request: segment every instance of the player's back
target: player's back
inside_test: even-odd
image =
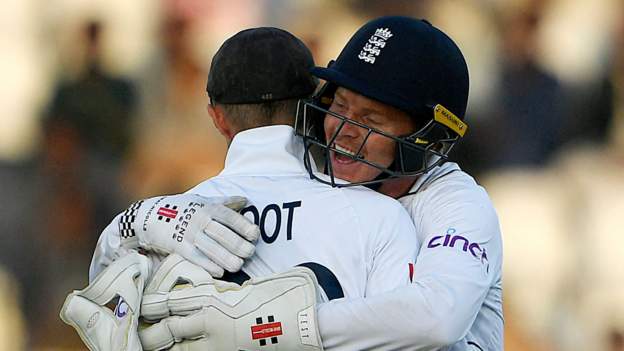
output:
[[[294,135],[292,128],[284,126],[275,126],[254,129],[240,134],[233,141],[227,156],[226,166],[221,174],[200,184],[189,191],[204,196],[239,195],[249,199],[249,205],[241,212],[260,226],[261,236],[254,256],[242,269],[251,276],[260,276],[285,270],[297,265],[305,265],[314,270],[330,298],[341,297],[341,291],[347,297],[372,295],[408,283],[407,263],[414,260],[419,247],[409,215],[397,201],[362,187],[333,188],[311,179],[303,166],[302,145]]]

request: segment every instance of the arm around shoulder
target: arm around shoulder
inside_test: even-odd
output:
[[[500,275],[502,247],[496,215],[487,197],[484,201],[451,193],[446,196],[438,196],[428,199],[420,199],[417,213],[409,213],[418,224],[415,228],[422,243],[414,268],[413,280],[411,284],[380,295],[358,299],[334,301],[322,305],[319,309],[319,323],[324,345],[328,350],[383,348],[406,348],[423,349],[451,345],[463,338],[470,329],[493,286]]]

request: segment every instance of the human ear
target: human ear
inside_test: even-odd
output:
[[[209,114],[212,120],[214,125],[221,135],[223,135],[229,143],[233,137],[232,129],[223,111],[220,107],[209,104],[207,107],[208,114]]]

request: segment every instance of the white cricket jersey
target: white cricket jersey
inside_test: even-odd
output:
[[[271,126],[248,130],[237,134],[231,144],[227,155],[224,169],[218,176],[201,183],[189,191],[206,197],[239,195],[248,198],[251,204],[240,212],[260,226],[261,238],[256,247],[255,255],[244,264],[242,271],[253,277],[284,271],[298,265],[307,264],[314,270],[321,285],[334,274],[341,286],[324,286],[327,295],[338,293],[335,289],[340,287],[345,297],[368,296],[408,283],[407,264],[417,255],[418,247],[405,246],[418,244],[417,238],[412,235],[413,226],[407,212],[394,200],[364,188],[333,188],[311,179],[303,163],[303,144],[300,138],[294,136],[294,130],[288,126]]]
[[[390,350],[503,350],[502,286],[501,281],[502,249],[501,235],[497,215],[485,190],[454,163],[445,163],[420,177],[410,191],[416,194],[405,196],[399,200],[410,213],[415,225],[417,239],[422,245],[414,266],[412,284],[378,296],[330,302],[321,305],[319,309],[319,326],[325,350],[362,350],[367,349]]]
[[[303,144],[290,126],[268,126],[237,133],[228,149],[224,170],[217,176],[201,183],[188,191],[205,197],[220,196],[245,196],[250,204],[241,212],[261,227],[261,234],[254,256],[245,263],[242,270],[251,277],[262,276],[283,271],[302,264],[312,269],[316,274],[320,284],[330,298],[371,296],[408,283],[408,263],[413,261],[420,246],[409,214],[399,202],[363,187],[351,188],[334,188],[311,179],[303,163]],[[119,240],[101,240],[102,245],[112,245]],[[118,246],[105,249],[97,248],[99,252],[119,250]],[[114,257],[112,253],[99,255]]]

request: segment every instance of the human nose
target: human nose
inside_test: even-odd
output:
[[[358,124],[358,116],[350,110],[345,112],[341,119],[336,118],[337,122],[335,132],[338,137],[347,137],[356,138],[361,135],[365,131]]]

